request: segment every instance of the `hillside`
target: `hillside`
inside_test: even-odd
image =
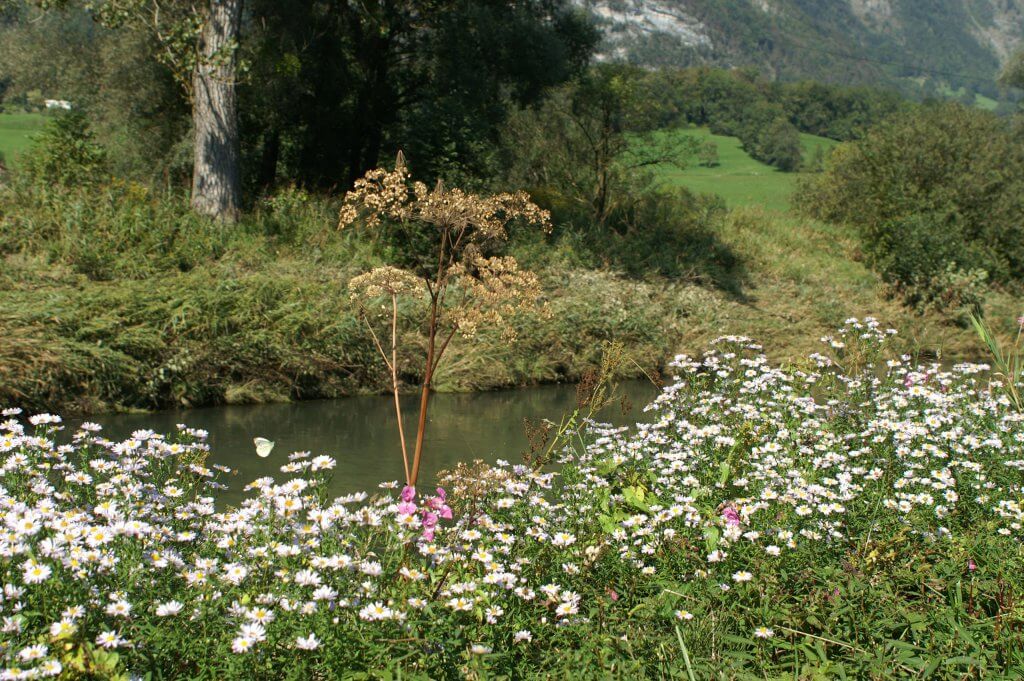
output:
[[[755,65],[781,81],[805,78],[845,84],[885,83],[934,91],[945,85],[994,97],[999,93],[993,79],[1009,56],[1024,44],[1024,0],[842,0],[827,3],[804,0],[578,0],[594,14],[605,33],[604,57],[623,59],[649,65],[689,65],[703,62],[725,66]]]

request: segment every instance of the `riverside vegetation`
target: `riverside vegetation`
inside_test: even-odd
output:
[[[5,267],[0,273],[0,391],[9,403],[88,410],[143,408],[331,397],[384,390],[391,381],[377,361],[370,337],[345,293],[350,278],[385,261],[377,244],[354,233],[333,231],[337,208],[295,191],[266,202],[252,219],[230,234],[188,215],[184,202],[135,185],[118,183],[93,192],[64,192],[59,202],[39,203],[17,216],[5,210]],[[471,344],[453,343],[450,362],[434,379],[440,390],[468,390],[576,379],[597,361],[596,345],[615,337],[650,370],[678,349],[698,346],[722,330],[749,331],[778,341],[775,357],[792,358],[807,349],[808,341],[851,310],[873,310],[904,323],[910,347],[948,347],[950,352],[974,349],[970,335],[934,316],[916,317],[885,296],[874,274],[849,258],[857,243],[837,229],[745,208],[717,218],[717,239],[744,262],[743,271],[753,281],[740,296],[690,279],[636,278],[588,264],[569,233],[551,245],[542,239],[513,236],[512,253],[540,278],[550,314],[517,322],[518,343],[510,345],[484,331]],[[402,358],[405,382],[422,375],[414,353]],[[422,344],[422,336],[413,329],[409,351]]]
[[[189,213],[183,197],[106,174],[102,148],[70,117],[62,129],[54,122],[0,189],[0,250],[4,258],[0,281],[0,397],[26,407],[83,411],[142,409],[325,397],[388,390],[392,383],[346,290],[353,275],[393,261],[395,247],[368,232],[335,229],[340,204],[291,187],[263,200],[231,230]],[[944,356],[978,356],[982,349],[969,330],[948,323],[940,308],[916,312],[889,295],[885,282],[857,259],[861,248],[856,233],[842,227],[745,204],[737,193],[731,209],[678,189],[668,198],[659,182],[686,183],[687,173],[672,165],[625,216],[625,228],[599,230],[565,207],[576,200],[533,194],[556,214],[552,234],[513,228],[505,252],[538,276],[549,315],[524,315],[514,326],[519,341],[512,345],[485,331],[471,343],[453,342],[449,361],[432,380],[439,390],[470,390],[577,379],[597,364],[599,343],[613,337],[650,372],[680,349],[698,348],[721,333],[744,333],[767,339],[774,359],[793,360],[810,351],[810,342],[852,313],[878,313],[902,328],[906,352],[941,351]],[[410,328],[398,378],[406,386],[422,378],[423,330]],[[1013,316],[1013,295],[993,290],[987,302],[998,333],[1007,333],[998,322]],[[785,190],[774,173],[748,177],[751,186],[763,184]],[[706,169],[698,168],[695,177],[706,183]],[[640,375],[631,364],[623,374]]]
[[[958,256],[956,240],[946,239],[942,253],[965,264],[951,273],[949,293],[927,282],[943,282],[941,265],[908,286],[889,276],[883,248],[864,241],[863,230],[826,206],[851,204],[850,194],[869,185],[835,182],[851,153],[838,154],[814,189],[797,189],[798,205],[837,224],[787,212],[779,193],[793,186],[792,177],[744,157],[737,140],[722,136],[721,166],[692,168],[697,142],[682,127],[668,132],[645,123],[653,113],[637,108],[637,88],[626,87],[633,72],[610,70],[579,91],[555,95],[547,120],[523,110],[508,126],[506,186],[523,187],[553,216],[550,234],[512,226],[503,251],[537,276],[548,315],[524,314],[513,323],[519,342],[511,345],[486,329],[470,343],[454,342],[431,384],[438,390],[474,390],[577,379],[597,363],[601,341],[616,338],[643,366],[623,365],[623,374],[651,373],[679,350],[698,348],[723,332],[763,337],[776,360],[795,360],[809,351],[809,342],[852,314],[877,314],[902,328],[906,352],[975,358],[984,350],[963,319],[983,297],[997,335],[1013,331],[1015,271],[1001,265],[980,285],[976,278],[987,263],[1008,263],[1006,256],[975,258],[1013,240],[1010,220]],[[85,115],[54,116],[0,186],[0,398],[26,407],[87,411],[325,398],[390,390],[394,382],[346,290],[351,278],[395,261],[403,250],[378,233],[335,229],[341,201],[293,187],[268,194],[232,229],[192,214],[180,192],[113,176],[110,153],[93,135]],[[927,217],[899,217],[926,229],[944,214],[970,217],[960,234],[977,233],[979,211],[961,212],[953,188],[934,193],[930,209],[907,203],[886,213],[900,216],[927,209]],[[395,374],[404,387],[422,379],[426,335],[410,328]],[[733,173],[751,168],[742,192],[730,181],[729,203],[684,188],[707,189],[709,172]],[[577,132],[583,128],[614,152],[595,161]],[[947,173],[929,187],[962,186],[955,173]],[[962,165],[970,177],[987,177],[987,164]],[[904,155],[887,154],[893,173],[905,172]],[[915,146],[942,154],[942,141]],[[407,319],[417,314],[414,303],[398,308]],[[1009,181],[997,195],[1005,198],[1015,194]],[[1004,148],[1016,148],[1015,137],[1005,136]],[[775,211],[759,207],[770,195]]]
[[[386,482],[377,490],[329,500],[323,490],[334,459],[299,451],[282,464],[282,479],[259,478],[238,508],[219,508],[215,498],[224,474],[200,432],[184,426],[167,435],[141,430],[122,442],[108,441],[97,424],[85,423],[59,446],[60,417],[6,409],[1,427],[0,550],[3,678],[269,678],[760,678],[1018,678],[1024,671],[1022,447],[1024,418],[1007,395],[1007,384],[977,364],[915,364],[892,350],[895,334],[873,320],[850,320],[800,367],[777,368],[749,338],[721,337],[700,357],[679,356],[646,424],[612,429],[586,420],[599,390],[584,390],[571,423],[520,463],[459,465],[431,492]],[[614,350],[605,358],[606,377],[619,355]]]

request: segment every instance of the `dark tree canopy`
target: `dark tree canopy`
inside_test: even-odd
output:
[[[250,179],[265,187],[281,176],[311,186],[345,185],[401,148],[416,162],[414,170],[425,175],[480,175],[510,107],[535,102],[548,87],[562,83],[583,69],[596,42],[596,33],[587,20],[563,0],[484,0],[385,0],[360,4],[345,0],[278,2],[274,0],[251,1],[246,57],[253,67],[242,94],[243,130],[250,157]]]

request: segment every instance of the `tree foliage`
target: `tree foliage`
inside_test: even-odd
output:
[[[22,173],[29,181],[28,186],[39,188],[51,185],[74,186],[88,185],[101,180],[109,172],[108,155],[105,149],[97,143],[84,115],[78,111],[58,113],[38,135],[31,150],[24,159]]]
[[[39,105],[42,96],[70,101],[87,116],[96,141],[109,151],[110,171],[119,176],[150,182],[183,184],[191,171],[188,144],[190,126],[188,104],[169,71],[156,60],[158,46],[151,36],[132,31],[107,29],[95,23],[86,11],[70,9],[66,12],[27,16],[0,32],[0,72],[8,75],[12,81],[5,100],[13,105],[28,107]]]
[[[799,131],[841,140],[857,139],[871,126],[897,111],[908,107],[909,103],[896,93],[872,88],[850,88],[808,82],[774,83],[766,81],[753,69],[724,70],[705,67],[683,69],[665,69],[640,74],[638,87],[644,98],[657,103],[650,106],[653,124],[662,128],[684,124],[707,126],[715,133],[739,137],[748,154],[757,159],[786,171],[797,170],[802,164]]]
[[[196,102],[195,77],[200,71],[238,66],[211,80],[238,87],[242,165],[247,186],[258,191],[283,182],[315,187],[347,186],[380,160],[402,149],[418,158],[417,172],[470,182],[494,173],[494,152],[501,125],[512,108],[536,103],[546,90],[582,72],[597,39],[592,25],[565,0],[487,0],[380,0],[372,3],[343,0],[248,0],[239,35],[206,55],[204,30],[220,0],[157,3],[140,0],[10,0],[7,5],[17,16],[0,41],[0,72],[12,76],[12,97],[36,90],[72,101],[89,114],[98,137],[111,151],[119,173],[148,180],[157,174],[179,182],[190,130],[204,130],[188,112]],[[28,12],[30,5],[58,11]]]
[[[520,111],[509,122],[503,147],[504,184],[525,188],[542,207],[551,210],[558,238],[579,239],[578,253],[597,265],[610,265],[637,276],[653,273],[705,281],[735,291],[739,285],[739,261],[716,237],[714,228],[725,207],[717,196],[696,196],[682,188],[672,192],[659,184],[654,168],[661,165],[685,166],[697,155],[700,145],[695,137],[665,134],[659,129],[664,100],[648,97],[642,85],[644,73],[634,67],[604,64],[591,69],[582,79],[553,93],[541,106]]]
[[[611,216],[653,187],[655,179],[650,170],[658,164],[684,165],[697,151],[697,140],[687,137],[664,137],[655,131],[658,100],[647,99],[639,85],[639,72],[633,67],[602,65],[593,69],[577,82],[553,93],[541,107],[521,111],[509,124],[505,142],[507,157],[504,162],[509,184],[525,187],[550,202],[557,219],[582,226],[604,228]]]
[[[1015,54],[1006,65],[1001,75],[1000,81],[1004,86],[1024,89],[1024,50]]]
[[[891,282],[902,287],[920,287],[929,281],[940,281],[950,265],[962,272],[981,271],[998,282],[1024,279],[1024,158],[1024,143],[1014,123],[980,110],[951,103],[927,107],[893,118],[869,132],[862,140],[838,147],[831,156],[825,172],[804,184],[796,199],[804,210],[817,217],[858,227],[867,259]]]
[[[466,0],[386,0],[361,4],[347,0],[278,2],[255,0],[246,54],[253,67],[242,94],[245,138],[258,184],[269,185],[279,176],[314,186],[346,185],[401,149],[417,160],[417,173],[458,179],[483,175],[500,128],[512,106],[535,103],[547,88],[564,82],[582,70],[597,39],[588,21],[562,0],[489,0],[483,3]]]

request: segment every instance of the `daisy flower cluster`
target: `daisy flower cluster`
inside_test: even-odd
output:
[[[1017,552],[1024,534],[1024,418],[991,389],[984,365],[920,366],[887,352],[893,333],[870,320],[852,320],[802,367],[780,370],[748,338],[722,338],[702,357],[678,356],[671,365],[677,374],[647,409],[651,419],[630,429],[590,424],[564,441],[557,469],[505,462],[458,467],[431,493],[386,482],[376,490],[329,499],[326,489],[335,459],[299,451],[282,466],[282,477],[256,479],[238,507],[221,507],[216,500],[225,468],[212,464],[205,432],[183,426],[170,436],[140,430],[121,443],[107,440],[98,425],[86,423],[68,437],[58,416],[4,411],[0,438],[0,679],[97,673],[96,660],[106,659],[119,672],[259,678],[286,670],[311,676],[383,668],[402,658],[407,668],[441,676],[477,664],[529,665],[576,633],[612,629],[622,646],[640,617],[649,636],[703,626],[725,602],[753,604],[734,624],[753,646],[769,645],[782,623],[770,620],[760,588],[790,566],[835,556],[868,571],[877,541],[896,536],[931,547],[950,546],[979,531]]]

